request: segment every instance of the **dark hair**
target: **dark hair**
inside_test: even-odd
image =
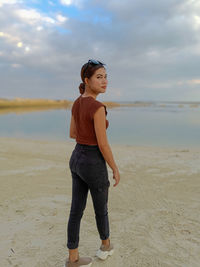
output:
[[[105,64],[100,62],[101,61],[97,61],[100,63],[99,64],[95,64],[89,63],[89,61],[82,66],[80,76],[81,74],[82,83],[80,83],[79,88],[80,94],[83,94],[85,90],[85,78],[91,78],[95,72],[97,70],[101,68],[105,68],[104,66]]]

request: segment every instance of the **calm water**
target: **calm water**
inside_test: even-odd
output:
[[[123,144],[149,146],[173,146],[185,148],[192,147],[196,147],[200,148],[200,105],[194,109],[188,105],[184,105],[183,107],[179,107],[178,104],[168,104],[164,107],[161,107],[159,103],[149,107],[124,107],[108,109],[107,119],[109,120],[109,126],[107,130],[108,139],[111,144],[118,143]],[[50,110],[21,114],[9,113],[4,115],[0,115],[0,136],[9,137],[21,137],[37,139],[67,140],[74,141],[69,136],[69,131],[71,111],[69,110]]]

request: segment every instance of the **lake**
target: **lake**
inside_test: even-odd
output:
[[[193,148],[200,147],[200,104],[196,107],[192,107],[188,104],[182,104],[180,108],[180,103],[154,103],[150,106],[144,107],[135,107],[133,106],[129,107],[107,108],[108,113],[107,118],[109,121],[109,126],[107,130],[108,141],[112,144],[121,144],[143,146],[157,146],[170,147]],[[74,140],[69,138],[69,128],[70,124],[71,110],[60,109],[56,110],[39,111],[17,114],[13,112],[0,115],[0,136],[7,137],[15,137],[37,139],[62,140]]]

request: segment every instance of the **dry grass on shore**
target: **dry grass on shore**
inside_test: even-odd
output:
[[[41,99],[30,99],[22,98],[6,99],[0,98],[0,114],[4,114],[12,112],[18,113],[22,113],[52,109],[70,109],[74,101],[64,100]],[[151,102],[138,101],[130,103],[120,103],[112,101],[104,101],[102,102],[107,108],[128,107],[149,107],[153,105],[153,103]],[[185,104],[189,105],[190,108],[198,108],[200,104],[198,102],[192,103],[187,102],[189,103],[184,103],[178,105],[179,108],[183,108]],[[166,107],[166,104],[161,104],[158,106],[162,107]]]
[[[14,112],[19,114],[24,113],[36,111],[39,111],[51,109],[67,109],[72,107],[73,101],[65,100],[61,100],[41,99],[30,99],[22,98],[6,99],[0,98],[0,114],[4,114],[9,113],[14,111]],[[122,106],[118,103],[114,102],[102,102],[109,108],[119,107]]]
[[[73,103],[73,101],[65,100],[61,100],[41,99],[30,99],[22,98],[6,99],[0,98],[0,109],[20,108],[35,108],[42,107],[44,108],[49,107],[51,108],[55,107],[70,108]],[[110,108],[124,106],[148,106],[152,104],[150,103],[145,102],[129,103],[123,103],[125,104],[115,102],[113,101],[105,101],[101,103],[103,103],[108,107]]]
[[[59,100],[41,99],[30,99],[20,98],[17,98],[9,100],[7,99],[0,99],[0,108],[12,108],[31,107],[41,107],[56,106],[60,106],[65,107],[69,106],[72,102],[67,100]]]

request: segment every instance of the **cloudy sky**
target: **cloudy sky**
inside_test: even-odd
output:
[[[200,101],[200,0],[194,0],[82,0],[57,0],[53,1],[27,0],[0,0],[0,98],[12,98],[16,97],[66,99],[72,100],[79,95],[80,71],[81,66],[91,58],[106,62],[109,84],[106,94],[100,95],[98,100],[125,100],[140,101],[144,100],[179,101]]]

